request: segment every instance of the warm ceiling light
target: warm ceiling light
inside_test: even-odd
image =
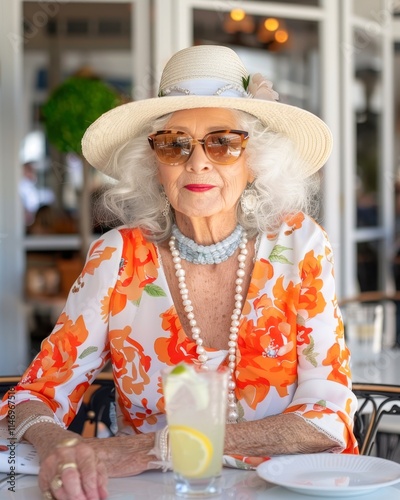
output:
[[[277,30],[275,34],[275,40],[279,43],[283,44],[284,43],[288,40],[289,36],[287,31],[283,30]]]
[[[245,17],[246,15],[244,10],[240,9],[233,9],[230,13],[230,17],[235,21],[242,21]]]
[[[264,21],[264,23],[265,29],[272,32],[277,30],[279,27],[279,22],[277,19],[273,18],[269,18]]]

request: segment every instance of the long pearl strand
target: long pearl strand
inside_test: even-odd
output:
[[[247,233],[243,231],[239,246],[240,250],[238,257],[238,269],[236,272],[235,304],[231,318],[230,334],[228,344],[228,364],[230,372],[230,377],[228,385],[228,412],[227,419],[229,423],[237,422],[238,416],[238,411],[235,393],[236,384],[234,378],[236,367],[236,357],[239,326],[239,320],[241,313],[243,303],[242,286],[245,273],[245,265],[248,252],[247,247]],[[194,316],[192,303],[189,297],[189,292],[186,284],[185,275],[185,271],[182,267],[180,253],[175,244],[176,240],[175,236],[171,236],[169,243],[171,253],[175,269],[175,274],[178,279],[180,292],[184,309],[190,324],[192,337],[196,344],[196,352],[198,356],[198,360],[201,364],[205,364],[208,360],[208,356],[203,344],[203,340],[200,335],[201,331]]]

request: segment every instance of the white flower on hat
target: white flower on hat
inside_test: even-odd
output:
[[[247,88],[248,93],[254,97],[252,98],[267,100],[271,101],[275,101],[279,100],[279,94],[271,87],[273,86],[272,82],[266,79],[267,78],[258,72],[250,77],[249,82]]]

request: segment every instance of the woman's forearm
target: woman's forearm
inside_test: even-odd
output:
[[[85,438],[71,431],[65,430],[61,426],[46,422],[37,424],[29,428],[24,434],[23,438],[34,445],[39,455],[40,463],[55,451],[57,445],[66,439],[72,437],[78,438],[83,443],[90,446],[95,453],[106,465],[108,476],[121,477],[139,473],[151,467],[148,463],[157,459],[154,455],[149,455],[150,450],[154,447],[154,433],[120,437],[104,438]],[[48,406],[38,401],[30,401],[19,404],[16,408],[16,427],[32,415],[54,416]]]
[[[283,454],[312,453],[327,451],[338,446],[338,443],[331,439],[323,433],[318,431],[299,416],[292,414],[280,414],[260,420],[227,425],[224,452],[227,454],[238,454],[246,456],[269,456]]]
[[[41,422],[29,427],[24,434],[23,438],[35,446],[41,460],[49,454],[57,443],[69,437],[80,437],[75,433],[64,429],[59,425],[47,422]],[[16,420],[16,429],[28,418],[33,415],[39,415],[43,416],[54,417],[54,415],[50,408],[44,403],[37,401],[29,401],[21,403],[16,406],[15,414]]]

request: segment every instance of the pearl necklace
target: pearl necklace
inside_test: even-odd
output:
[[[246,258],[248,253],[247,246],[247,233],[243,231],[239,245],[240,251],[238,258],[238,269],[236,272],[235,304],[231,318],[230,334],[228,344],[228,365],[230,372],[228,387],[228,412],[227,419],[229,423],[237,422],[238,416],[238,411],[235,393],[236,384],[234,380],[234,376],[236,368],[236,360],[237,344],[239,328],[239,318],[241,313],[243,301],[242,288]],[[169,243],[171,253],[175,269],[175,274],[178,279],[180,292],[184,309],[187,314],[191,329],[192,337],[196,344],[196,351],[200,364],[204,365],[208,359],[207,353],[203,345],[203,339],[200,337],[201,331],[197,324],[193,311],[192,301],[189,298],[189,294],[185,278],[185,270],[182,268],[180,252],[175,245],[176,240],[175,236],[171,236]]]

